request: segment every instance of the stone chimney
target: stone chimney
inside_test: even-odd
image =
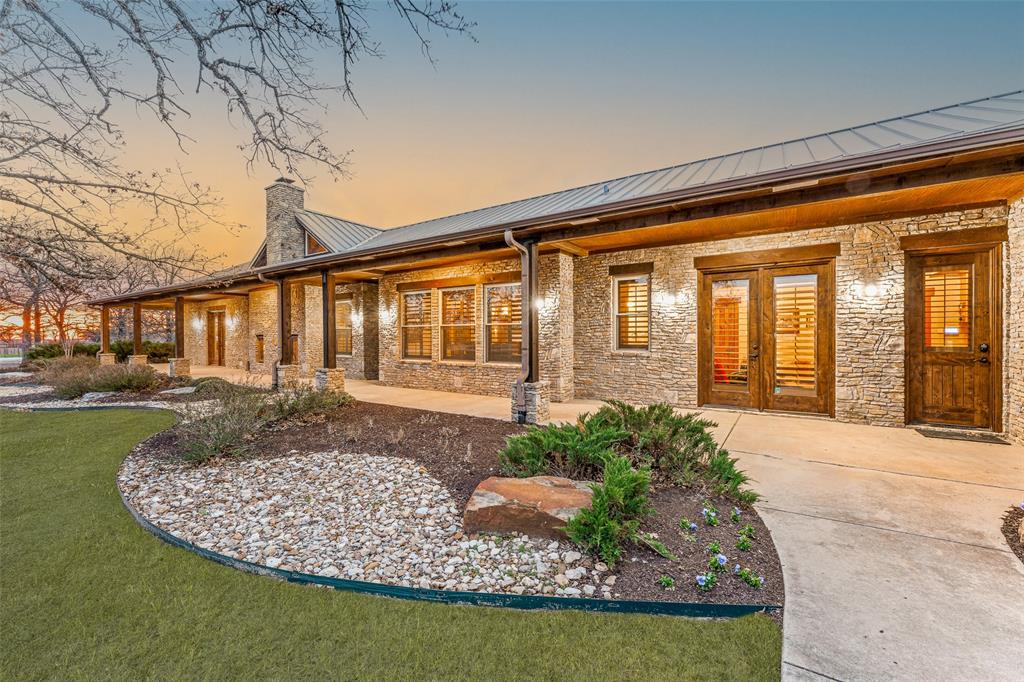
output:
[[[304,190],[295,184],[294,180],[282,176],[266,188],[266,228],[267,264],[272,265],[300,258],[305,255],[304,233],[295,216],[296,212],[304,208]]]

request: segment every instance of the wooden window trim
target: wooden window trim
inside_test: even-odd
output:
[[[341,326],[342,318],[336,314],[335,351],[335,355],[345,357],[353,357],[353,328],[352,317],[355,313],[351,295],[347,298],[335,298],[335,305],[342,304],[347,304],[349,308],[348,322],[347,326]],[[338,351],[337,346],[339,341],[347,336],[347,347],[350,349],[346,352]]]
[[[952,231],[907,235],[900,238],[900,248],[905,251],[924,251],[940,249],[954,249],[960,247],[973,247],[989,244],[997,244],[1008,240],[1008,225],[990,227],[972,228]]]
[[[418,289],[400,293],[399,318],[399,355],[402,361],[417,362],[428,362],[432,360],[434,346],[433,339],[433,292],[428,289]],[[415,294],[426,294],[427,305],[431,309],[430,320],[428,324],[420,324],[410,325],[406,323],[406,297]],[[431,352],[430,356],[415,355],[411,356],[406,353],[405,334],[405,328],[427,328],[429,333]]]
[[[522,322],[501,322],[495,323],[490,320],[490,309],[488,295],[489,290],[499,287],[511,286],[515,286],[519,289],[520,297],[520,316],[522,316],[522,297],[521,282],[490,283],[483,287],[484,347],[485,363],[500,365],[514,365],[519,364],[519,360],[492,360],[490,347],[491,337],[490,332],[492,327],[496,326],[503,327],[510,327],[521,326]]]
[[[395,288],[399,292],[403,292],[438,289],[464,288],[481,284],[491,284],[517,282],[521,281],[521,274],[517,271],[500,272],[480,275],[398,283]]]
[[[833,259],[841,254],[841,243],[827,243],[804,246],[792,247],[695,257],[693,262],[695,269],[702,271],[725,269],[739,269],[743,268],[818,262]]]
[[[329,250],[323,242],[312,233],[305,229],[304,234],[304,255],[306,256],[321,255],[329,252]],[[310,245],[315,244],[320,250],[314,250]]]
[[[476,351],[478,318],[477,309],[477,287],[473,285],[464,285],[466,286],[448,287],[439,290],[438,326],[440,339],[439,362],[445,363],[469,365],[476,363],[477,355]],[[472,314],[473,318],[470,322],[456,323],[445,323],[444,316],[445,294],[458,291],[472,291]],[[445,328],[467,328],[471,330],[473,335],[473,357],[468,359],[446,358],[446,341],[444,332]]]
[[[633,275],[621,275],[613,277],[611,281],[612,305],[612,326],[613,350],[617,353],[649,353],[651,345],[652,303],[652,278],[650,274],[635,274]],[[631,281],[645,279],[647,286],[647,343],[645,347],[633,346],[622,346],[619,334],[619,319],[621,315],[629,315],[619,313],[619,284],[624,281]],[[634,313],[634,317],[642,316]]]
[[[654,272],[654,262],[639,263],[612,265],[608,266],[609,276],[613,277],[624,278],[633,276],[650,275]]]

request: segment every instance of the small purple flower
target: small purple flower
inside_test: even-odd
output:
[[[707,581],[707,579],[705,575],[701,574],[696,576],[696,582],[700,587],[704,587]]]
[[[727,557],[723,554],[716,554],[715,558],[719,566],[725,566],[727,562]]]
[[[762,585],[764,584],[764,580],[763,576],[759,576],[758,579],[759,584]]]
[[[735,507],[733,509],[733,514],[738,517],[741,516],[741,511],[739,508]]]
[[[690,531],[696,531],[698,527],[696,523],[690,522],[689,527]]]
[[[1024,501],[1022,501],[1019,506],[1023,511],[1024,509]]]
[[[741,568],[739,564],[736,564],[733,570],[734,574],[739,574],[741,570]]]

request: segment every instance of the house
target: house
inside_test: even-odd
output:
[[[934,424],[1001,432],[1024,443],[1024,91],[1019,91],[688,163],[391,229],[379,229],[307,209],[303,188],[283,177],[266,188],[266,237],[249,263],[209,278],[95,301],[104,310],[124,306],[176,309],[177,373],[208,363],[274,374],[278,382],[316,373],[320,383],[338,385],[348,376],[390,385],[512,397],[514,415],[529,422],[545,418],[548,402],[580,398],[619,398],[635,402],[666,401],[684,408],[710,405],[822,415],[842,421],[881,425]],[[102,360],[110,336],[104,324]]]

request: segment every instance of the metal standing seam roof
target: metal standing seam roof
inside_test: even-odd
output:
[[[405,242],[458,235],[463,232],[529,219],[538,219],[572,210],[579,210],[742,178],[879,153],[913,148],[944,140],[1017,127],[1024,128],[1024,89],[1012,92],[788,141],[744,150],[529,198],[394,228],[380,230],[359,226],[377,233],[359,244],[360,251],[397,246]],[[326,220],[329,216],[314,214]]]
[[[306,209],[297,214],[297,219],[301,226],[311,233],[327,248],[333,252],[344,252],[361,245],[382,232],[382,230],[314,211]]]

